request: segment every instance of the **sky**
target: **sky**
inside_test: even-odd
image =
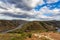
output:
[[[60,0],[0,0],[0,21],[1,19],[4,20],[21,20],[34,21],[42,21],[55,20],[60,20]]]

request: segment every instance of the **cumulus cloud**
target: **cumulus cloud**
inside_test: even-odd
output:
[[[55,8],[51,10],[47,7],[46,2],[49,3],[54,3],[59,1],[53,0],[44,0],[46,1],[40,0],[0,0],[0,19],[11,20],[23,20],[32,21],[37,20],[35,21],[48,20],[60,20],[59,18],[60,16],[58,16],[60,13],[60,9]],[[36,5],[38,5],[42,6],[40,9],[38,10],[40,11],[36,11],[34,8],[38,6]],[[43,6],[42,5],[45,5]],[[50,6],[51,6],[51,5],[50,4]],[[57,18],[56,19],[56,17],[57,17]]]

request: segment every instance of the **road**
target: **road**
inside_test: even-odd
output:
[[[27,22],[22,22],[24,23],[20,23],[20,25],[14,29],[6,31],[1,32],[4,34],[15,30],[20,29],[23,25],[29,23]]]

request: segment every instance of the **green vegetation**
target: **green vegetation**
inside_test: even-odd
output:
[[[7,34],[3,35],[5,34],[0,34],[0,40],[23,40],[27,37],[23,34],[13,34],[9,33],[11,34]]]
[[[30,33],[24,33],[20,34],[16,33],[8,33],[6,34],[0,34],[0,40],[23,40],[27,38],[27,37],[30,38],[31,38],[32,34]]]

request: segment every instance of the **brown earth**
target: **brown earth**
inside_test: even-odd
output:
[[[60,40],[60,34],[58,33],[49,32],[45,32],[43,33],[34,33],[32,37],[30,38],[28,38],[25,40]],[[44,38],[46,36],[48,37],[45,39]],[[41,37],[39,37],[40,35]],[[36,35],[35,36],[35,34],[36,34]],[[43,35],[44,36],[42,36],[42,35]],[[43,39],[41,39],[41,38],[42,38]]]

